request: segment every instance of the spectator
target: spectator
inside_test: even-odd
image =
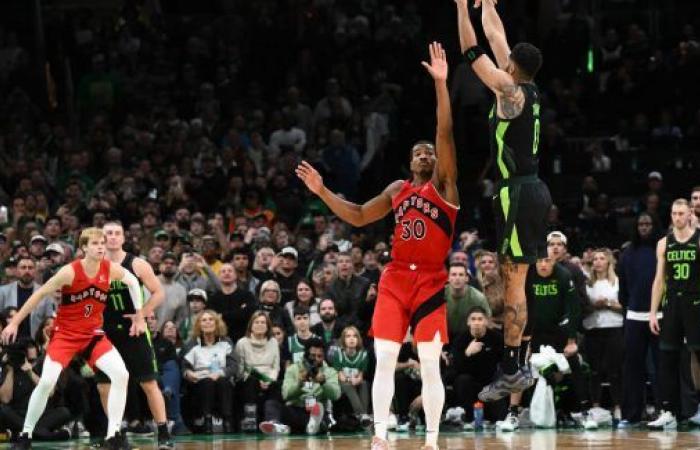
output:
[[[240,288],[237,282],[235,269],[231,263],[225,263],[221,265],[219,274],[221,289],[211,295],[208,303],[208,307],[219,313],[222,317],[228,328],[229,337],[232,342],[237,342],[240,338],[244,336],[245,328],[249,321],[253,313],[257,308],[255,298],[248,290]]]
[[[334,300],[338,316],[344,320],[347,324],[358,324],[358,314],[360,307],[368,297],[370,283],[364,278],[354,274],[351,256],[348,252],[342,252],[338,254],[338,261],[337,266],[338,272],[338,276],[333,282],[325,295]]]
[[[593,267],[586,287],[588,296],[594,310],[583,319],[583,326],[585,330],[585,347],[587,358],[591,367],[591,400],[594,407],[599,407],[601,403],[601,384],[604,378],[610,383],[610,395],[613,403],[614,415],[617,420],[621,420],[621,375],[623,356],[623,319],[622,312],[623,308],[618,299],[619,287],[618,278],[615,272],[615,261],[611,251],[607,249],[599,249],[593,252]]]
[[[474,404],[478,400],[477,396],[483,387],[490,383],[496,372],[503,348],[503,336],[499,331],[488,328],[489,320],[487,310],[477,304],[469,310],[466,315],[467,328],[452,342],[450,351],[452,362],[449,372],[454,390],[454,405],[464,408],[466,422],[474,421],[473,410],[469,406]],[[489,420],[495,421],[503,417],[503,402],[487,403],[486,416]]]
[[[349,326],[343,330],[339,339],[339,349],[333,353],[331,365],[338,373],[338,377],[342,394],[348,399],[357,418],[363,427],[371,425],[371,420],[368,415],[369,407],[369,392],[368,383],[365,379],[368,369],[369,358],[367,352],[363,347],[362,338],[357,327]]]
[[[495,253],[486,251],[481,251],[476,253],[477,273],[477,279],[483,290],[485,296],[489,304],[492,316],[491,317],[490,326],[500,329],[503,327],[504,297],[505,293],[503,280],[499,272],[499,265]]]
[[[273,277],[270,266],[275,256],[273,248],[268,247],[260,247],[256,254],[252,269],[252,275],[259,279],[262,283],[263,282]]]
[[[231,262],[236,273],[236,282],[239,288],[250,292],[254,296],[256,297],[261,281],[251,273],[249,251],[245,248],[240,248],[238,249],[234,249],[230,254],[232,259]]]
[[[488,302],[483,294],[475,288],[469,285],[469,274],[466,266],[460,263],[452,263],[449,268],[448,277],[448,283],[445,289],[445,297],[447,306],[448,332],[451,340],[467,331],[468,325],[464,323],[468,312],[475,306],[479,306],[487,312],[487,319],[490,314],[490,308]]]
[[[286,370],[282,390],[282,397],[285,402],[280,415],[282,422],[288,425],[293,433],[317,434],[320,430],[324,412],[323,405],[328,401],[336,401],[341,395],[337,372],[325,363],[325,348],[321,339],[315,338],[308,341],[302,360],[289,366]]]
[[[205,309],[208,297],[206,291],[198,288],[194,288],[189,291],[187,297],[190,315],[180,324],[179,331],[179,335],[184,338],[187,339],[190,335],[196,321],[197,316]]]
[[[282,327],[287,334],[294,329],[292,322],[284,307],[280,303],[280,299],[281,295],[278,283],[274,280],[268,280],[262,284],[258,301],[258,309],[259,309],[267,313],[274,325],[278,325]]]
[[[178,328],[188,316],[187,292],[182,284],[175,281],[175,277],[177,273],[178,260],[174,253],[166,253],[161,260],[159,279],[165,292],[165,301],[161,303],[155,311],[157,319],[157,324],[156,328],[159,330],[166,321],[173,321]]]
[[[187,434],[190,432],[185,425],[181,413],[180,401],[182,374],[177,354],[177,325],[171,320],[166,320],[159,329],[157,315],[153,315],[147,319],[152,336],[152,341],[158,364],[160,379],[163,395],[166,402],[167,419],[173,422],[173,434]]]
[[[291,319],[293,319],[293,311],[299,306],[307,308],[309,312],[309,316],[310,326],[312,327],[321,322],[321,317],[319,313],[319,307],[320,299],[317,297],[313,287],[308,281],[301,279],[297,285],[296,290],[296,295],[294,300],[285,304],[284,306],[288,313]]]
[[[286,365],[300,362],[303,358],[306,345],[311,338],[319,338],[310,329],[309,309],[304,306],[297,306],[293,312],[293,317],[294,333],[289,335],[285,343],[285,353],[292,359],[285,361]]]
[[[179,283],[183,285],[188,292],[195,288],[211,292],[219,289],[219,283],[216,275],[200,254],[188,253],[183,253],[175,280]]]
[[[20,257],[17,261],[17,280],[0,287],[0,310],[4,310],[10,307],[18,309],[22,307],[34,291],[41,286],[35,282],[35,274],[36,264],[30,257]],[[52,298],[46,297],[40,301],[40,303],[20,325],[18,332],[18,338],[25,338],[30,339],[35,335],[41,324],[47,317],[53,317],[55,310],[55,305]]]
[[[574,285],[576,297],[581,306],[581,312],[586,313],[591,312],[591,304],[587,296],[586,281],[586,276],[581,268],[569,261],[567,248],[568,242],[566,235],[560,231],[552,231],[547,236],[547,244],[548,256],[554,260],[558,264],[564,267],[571,274]]]
[[[335,302],[331,299],[323,299],[319,305],[319,312],[321,321],[310,328],[315,335],[320,336],[327,348],[330,348],[340,336],[343,329],[342,324],[337,319],[337,314],[335,308]]]
[[[244,417],[241,424],[241,431],[255,431],[258,426],[258,411],[263,410],[260,406],[264,406],[263,422],[279,422],[279,418],[274,415],[276,411],[275,405],[268,405],[268,402],[277,402],[281,400],[280,386],[277,381],[280,370],[280,350],[279,345],[272,335],[272,323],[267,315],[261,311],[256,311],[250,318],[245,335],[236,343],[235,352],[238,363],[239,372],[238,376],[242,384],[240,391],[244,405]]]
[[[286,246],[277,254],[277,262],[273,277],[280,287],[281,297],[281,302],[284,303],[294,300],[296,293],[296,288],[301,278],[297,271],[299,254],[294,247]]]
[[[190,405],[195,405],[196,415],[195,424],[204,428],[204,432],[208,434],[213,433],[213,419],[215,415],[223,420],[224,432],[232,432],[233,390],[234,377],[237,371],[232,344],[228,338],[226,326],[219,314],[212,310],[204,310],[197,317],[194,324],[190,340],[183,348],[181,352],[184,366],[184,377],[187,382],[190,395]]]

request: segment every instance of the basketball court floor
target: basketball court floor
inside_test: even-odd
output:
[[[652,432],[637,430],[629,431],[602,430],[589,432],[575,431],[536,430],[513,433],[486,432],[482,433],[443,433],[439,439],[440,450],[476,450],[499,449],[503,450],[518,449],[547,450],[592,449],[598,450],[700,449],[700,432]],[[176,438],[176,449],[181,450],[360,450],[369,448],[370,439],[367,434],[321,436],[310,438],[304,436],[270,437],[243,435],[187,436]],[[390,449],[395,450],[419,450],[423,443],[423,437],[415,434],[390,434]],[[88,440],[61,443],[33,443],[33,449],[89,450]],[[151,439],[132,439],[132,444],[142,450],[156,450],[155,441]],[[9,444],[2,444],[0,448],[8,448]]]

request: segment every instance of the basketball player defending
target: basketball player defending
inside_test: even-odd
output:
[[[377,301],[370,334],[374,336],[377,365],[372,391],[375,432],[371,446],[372,450],[387,450],[387,423],[394,390],[394,373],[401,344],[410,325],[417,346],[421,369],[423,405],[426,419],[426,449],[436,450],[439,424],[444,402],[444,388],[440,377],[439,362],[442,346],[447,340],[446,308],[443,293],[447,275],[444,264],[452,242],[453,230],[459,206],[455,148],[452,132],[452,117],[446,81],[448,68],[445,52],[438,42],[430,45],[430,63],[422,63],[434,80],[437,99],[437,122],[436,147],[422,140],[413,146],[410,167],[414,177],[410,180],[398,180],[391,183],[381,194],[361,205],[347,202],[328,190],[318,172],[305,161],[300,164],[295,172],[310,190],[319,196],[337,216],[356,227],[360,227],[380,219],[393,210],[396,223],[392,248],[392,261],[385,269],[380,280]]]
[[[104,332],[122,356],[131,377],[140,384],[146,396],[148,404],[157,427],[159,450],[171,450],[174,446],[167,425],[167,419],[164,399],[157,382],[158,370],[155,353],[148,330],[143,335],[130,336],[128,332],[129,318],[134,312],[131,308],[130,290],[119,281],[115,281],[110,284],[109,297],[104,314]],[[118,222],[108,222],[102,227],[106,240],[107,257],[113,264],[121,266],[135,275],[151,294],[142,311],[144,317],[148,317],[164,300],[164,291],[161,284],[149,263],[123,250],[124,238],[123,226]],[[110,380],[101,373],[97,373],[96,378],[103,406],[106,404]]]
[[[501,259],[505,288],[504,334],[505,350],[501,365],[502,375],[480,392],[479,398],[484,401],[495,401],[511,393],[520,392],[532,385],[532,377],[519,367],[528,349],[523,349],[523,358],[519,361],[522,334],[527,322],[525,283],[529,265],[547,256],[546,239],[546,217],[551,205],[549,189],[538,177],[539,112],[540,108],[539,92],[533,80],[542,63],[541,52],[531,44],[519,43],[511,51],[493,0],[476,0],[476,6],[482,6],[482,24],[497,62],[497,67],[477,43],[475,33],[470,22],[467,0],[455,0],[457,4],[460,42],[462,52],[476,74],[496,94],[496,101],[490,113],[490,131],[491,151],[498,168],[498,179],[496,195],[494,199],[498,252]]]
[[[62,295],[52,335],[49,342],[40,380],[34,389],[29,401],[23,431],[11,448],[19,450],[31,449],[32,432],[41,415],[62,371],[78,353],[93,367],[97,367],[110,377],[112,384],[108,401],[108,423],[106,448],[113,450],[124,448],[125,441],[119,430],[125,407],[129,374],[120,355],[102,331],[103,311],[108,298],[110,280],[118,280],[128,285],[135,311],[129,333],[134,336],[144,333],[146,326],[141,310],[142,298],[138,281],[132,273],[105,259],[105,242],[103,232],[97,228],[87,228],[80,234],[79,245],[86,257],[64,266],[42,286],[33,293],[2,332],[1,337],[4,344],[12,342],[15,338],[19,324],[26,318],[41,299],[60,289]]]

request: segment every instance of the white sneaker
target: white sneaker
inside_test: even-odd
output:
[[[581,420],[582,427],[586,430],[593,430],[598,429],[598,422],[591,417],[591,415],[587,412],[583,412]]]
[[[313,407],[310,413],[310,417],[306,427],[306,433],[310,435],[314,435],[318,433],[322,422],[324,413],[324,409],[322,405],[317,402]]]
[[[661,429],[668,430],[668,429],[672,430],[677,428],[677,422],[675,416],[669,411],[662,411],[657,419],[647,424],[648,428],[655,429]]]
[[[389,431],[395,431],[398,424],[398,420],[396,415],[392,413],[392,414],[389,415],[387,422],[387,430]]]
[[[513,432],[519,428],[519,420],[517,416],[510,411],[503,421],[496,421],[496,430],[498,431]]]
[[[269,435],[287,435],[291,432],[289,426],[272,421],[265,421],[259,424],[259,428],[262,433]]]
[[[696,414],[688,419],[689,421],[690,422],[695,425],[700,426],[700,405]]]

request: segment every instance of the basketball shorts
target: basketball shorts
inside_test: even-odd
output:
[[[138,336],[129,336],[128,330],[119,330],[115,331],[105,330],[112,343],[122,357],[131,379],[137,382],[144,382],[158,379],[159,370],[154,349],[148,332]],[[99,383],[109,383],[109,378],[101,371],[96,373],[95,379]]]
[[[662,309],[663,313],[663,317],[660,322],[660,336],[659,345],[662,350],[676,350],[681,349],[685,342],[689,349],[694,350],[700,350],[700,295],[680,295],[667,300]]]
[[[551,196],[547,185],[534,175],[512,178],[499,184],[493,200],[497,249],[499,256],[506,258],[515,263],[522,263],[531,264],[547,256],[546,234],[547,230],[547,216],[552,204]]]
[[[81,336],[55,331],[51,337],[47,349],[47,355],[54,361],[60,363],[63,368],[66,368],[74,357],[78,355],[84,358],[94,370],[96,361],[102,356],[111,350],[113,346],[109,339],[103,334],[97,335],[89,335]]]
[[[448,338],[444,290],[447,279],[447,273],[443,265],[428,267],[402,263],[394,261],[387,266],[381,276],[378,288],[378,295],[369,336],[402,343],[410,326],[414,342],[432,342],[438,331],[441,341],[447,344]]]

